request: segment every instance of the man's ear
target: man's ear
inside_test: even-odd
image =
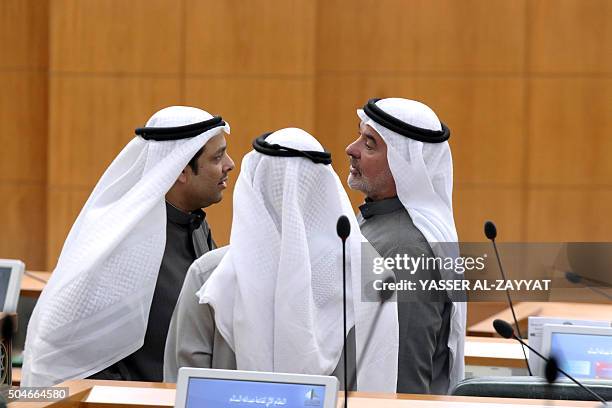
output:
[[[177,183],[186,184],[188,180],[188,176],[189,177],[187,173],[188,172],[187,168],[190,166],[187,166],[182,170],[177,179]]]

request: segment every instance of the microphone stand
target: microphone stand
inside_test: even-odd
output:
[[[348,367],[347,362],[348,358],[347,353],[347,331],[346,290],[346,240],[350,234],[350,223],[348,218],[344,215],[339,217],[337,224],[337,232],[342,241],[342,253],[343,285],[343,343],[344,357],[343,361],[344,365],[344,407],[348,408]]]
[[[546,358],[532,347],[525,343],[521,338],[516,335],[510,324],[500,319],[496,319],[493,324],[496,332],[505,338],[513,338],[533,352],[547,363],[547,379],[550,384],[556,379],[548,373],[553,369],[563,374],[573,382],[592,396],[598,401],[602,402],[604,406],[607,406],[607,401],[599,395],[581,383],[561,368],[551,359]]]
[[[487,221],[485,224],[484,229],[486,237],[492,242],[498,263],[499,268],[504,282],[508,282],[507,281],[495,240],[497,233],[495,224],[491,221]],[[511,298],[509,290],[506,287],[506,294],[508,302],[513,318],[515,324],[520,338],[524,336],[522,336]],[[522,350],[529,375],[533,376],[527,357],[524,346]]]

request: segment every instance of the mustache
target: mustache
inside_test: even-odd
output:
[[[350,166],[351,166],[356,169],[359,170],[359,166],[357,160],[352,158],[350,160]]]

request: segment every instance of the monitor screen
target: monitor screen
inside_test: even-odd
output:
[[[284,407],[291,408],[318,407],[323,408],[325,397],[325,385],[319,385],[266,382],[219,379],[197,378],[188,379],[186,408],[192,408],[199,407],[203,408],[250,407]]]
[[[8,267],[0,267],[0,311],[3,311],[4,305],[5,305],[8,288],[11,275],[12,268]]]
[[[608,335],[584,334],[565,333],[551,332],[551,338],[550,353],[558,359],[558,363],[560,367],[571,375],[578,378],[593,379],[603,379],[612,380],[612,336]]]

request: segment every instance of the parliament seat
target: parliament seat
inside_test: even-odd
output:
[[[593,396],[572,382],[562,380],[550,385],[543,377],[529,376],[515,376],[509,377],[492,376],[471,378],[461,381],[453,390],[452,395],[506,398],[541,399],[558,400],[594,400]],[[580,382],[607,400],[612,400],[612,380],[584,380]]]

